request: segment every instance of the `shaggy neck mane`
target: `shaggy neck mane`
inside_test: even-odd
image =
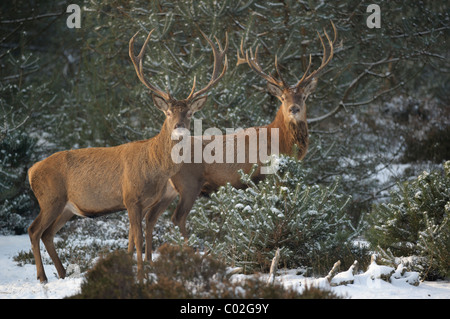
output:
[[[294,145],[297,145],[298,150],[297,157],[299,159],[303,159],[306,154],[308,146],[308,127],[306,121],[301,121],[296,123],[289,121],[285,120],[285,118],[281,107],[280,107],[274,120],[267,128],[279,128],[280,139],[279,142],[279,150],[281,154],[294,155]]]

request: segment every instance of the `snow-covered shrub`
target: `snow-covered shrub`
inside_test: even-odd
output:
[[[207,200],[199,200],[190,215],[191,237],[188,241],[192,244],[197,244],[216,255],[223,256],[229,265],[243,267],[244,271],[267,270],[277,248],[281,251],[281,265],[290,267],[303,266],[312,266],[315,271],[328,270],[333,263],[351,250],[351,239],[358,233],[346,215],[344,208],[350,197],[336,193],[337,182],[328,187],[306,184],[305,175],[301,162],[288,157],[281,157],[280,162],[280,170],[275,174],[268,175],[266,179],[256,184],[252,182],[249,175],[242,174],[242,179],[249,187],[245,189],[237,189],[229,185],[222,187]]]
[[[379,247],[383,249],[389,249],[394,256],[408,256],[415,255],[427,258],[427,265],[421,269],[422,275],[435,276],[448,276],[450,272],[449,266],[450,262],[450,224],[449,220],[450,206],[450,160],[444,163],[444,171],[434,171],[430,173],[425,171],[414,180],[404,182],[398,185],[398,189],[391,192],[391,198],[389,202],[380,204],[374,207],[373,213],[369,222],[371,226],[368,232],[368,238],[373,247]]]
[[[57,233],[56,248],[60,259],[65,266],[73,264],[79,266],[81,271],[85,271],[91,267],[99,255],[120,249],[126,249],[128,245],[128,234],[129,224],[128,215],[125,211],[116,213],[96,218],[82,218],[76,217],[70,221]],[[47,258],[47,254],[43,254],[43,258],[51,263],[50,258]]]
[[[16,131],[8,134],[4,137],[0,136],[0,234],[20,234],[25,233],[31,219],[33,208],[33,196],[29,188],[25,183],[27,176],[27,171],[32,162],[35,140],[25,133]]]
[[[31,219],[28,213],[30,206],[31,200],[28,194],[19,194],[19,195],[10,200],[7,199],[0,203],[0,235],[19,234],[25,233]]]

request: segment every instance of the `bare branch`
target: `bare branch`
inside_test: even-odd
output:
[[[389,89],[383,91],[375,95],[370,99],[360,102],[350,103],[346,103],[345,106],[359,106],[368,104],[374,101],[384,94],[391,92],[395,90],[399,87],[404,85],[404,82],[400,82],[400,83],[393,87]]]
[[[60,16],[66,13],[67,12],[63,11],[59,13],[48,13],[31,17],[24,18],[12,20],[6,20],[0,21],[0,24],[9,24],[20,23],[37,20],[50,17]]]
[[[331,111],[326,114],[316,118],[309,119],[307,120],[308,124],[316,123],[322,121],[331,116],[337,113],[341,108],[345,108],[347,106],[359,106],[368,104],[374,101],[381,96],[385,94],[395,90],[405,84],[403,82],[387,90],[381,92],[374,96],[370,99],[360,102],[350,103],[345,102],[353,89],[355,88],[360,80],[367,75],[380,76],[380,75],[375,73],[370,70],[376,66],[384,63],[388,63],[388,61],[392,61],[397,59],[389,59],[389,56],[378,61],[368,64],[366,69],[355,78],[350,84],[345,91],[341,100],[335,108]],[[382,76],[387,77],[388,75]]]

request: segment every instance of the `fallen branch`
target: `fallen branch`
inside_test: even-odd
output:
[[[277,269],[277,267],[280,257],[280,250],[278,247],[275,254],[275,256],[272,261],[271,268],[270,266],[270,271],[269,275],[268,284],[273,284],[274,282]]]
[[[361,274],[357,274],[359,265],[356,259],[347,271],[338,273],[340,265],[340,261],[336,262],[329,274],[325,277],[329,283],[331,287],[353,284],[355,283],[355,279],[358,278],[358,283],[379,284],[376,280],[382,280],[391,283],[394,281],[407,283],[414,286],[418,286],[420,282],[420,277],[418,272],[408,272],[405,266],[401,263],[396,269],[392,267],[383,265],[378,265],[376,262],[376,256],[372,254],[371,263],[368,268],[367,271]]]
[[[334,276],[338,273],[339,269],[341,263],[339,259],[333,266],[333,267],[325,278],[326,278],[329,283],[330,283]]]
[[[357,273],[359,264],[356,260],[354,262],[347,271],[338,274],[334,276],[330,282],[330,286],[335,286],[353,284],[354,282],[354,277]]]
[[[229,278],[233,275],[236,274],[242,273],[243,271],[243,267],[233,267],[235,268],[231,268],[227,269],[226,273],[226,277]]]

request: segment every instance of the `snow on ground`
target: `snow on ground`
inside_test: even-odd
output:
[[[56,275],[56,268],[52,265],[45,265],[45,269],[48,279],[48,283],[44,285],[39,282],[36,278],[36,266],[28,264],[20,267],[12,258],[21,251],[28,252],[31,248],[30,241],[28,235],[22,235],[20,236],[0,236],[0,299],[59,299],[79,293],[82,278],[69,278],[61,280],[57,279]]]
[[[402,280],[395,280],[391,283],[378,279],[372,279],[366,274],[354,275],[354,284],[343,285],[334,287],[330,287],[326,278],[305,278],[301,276],[294,275],[294,271],[287,271],[286,274],[278,276],[278,280],[288,286],[298,287],[300,289],[306,285],[319,287],[330,290],[345,298],[356,299],[450,299],[450,282],[446,281],[432,282],[427,281],[419,284],[419,286],[413,286]]]
[[[0,299],[57,299],[73,295],[79,292],[83,276],[76,276],[62,280],[56,278],[56,271],[53,265],[46,265],[45,269],[49,281],[46,285],[40,284],[36,277],[36,270],[35,265],[19,266],[11,259],[21,251],[30,251],[30,244],[28,234],[19,236],[0,236]],[[296,274],[295,269],[281,272],[275,279],[288,287],[292,287],[301,290],[307,285],[313,285],[329,289],[344,297],[358,299],[450,299],[450,282],[424,282],[417,286],[413,286],[401,280],[397,280],[392,283],[388,283],[379,279],[373,280],[363,274],[354,276],[354,283],[344,286],[330,287],[325,278],[307,278]],[[244,275],[234,275],[236,281]]]

